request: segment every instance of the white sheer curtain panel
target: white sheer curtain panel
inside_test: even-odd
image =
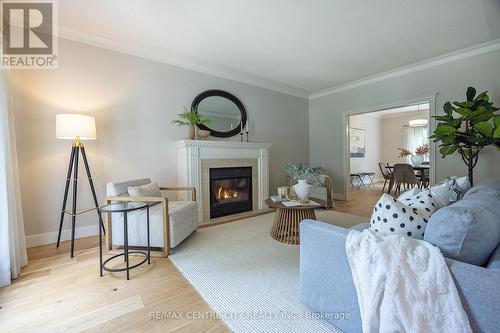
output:
[[[403,127],[405,148],[414,154],[416,149],[420,146],[424,145],[429,143],[428,134],[428,126],[420,126],[416,127],[410,126]],[[407,162],[411,164],[410,160],[410,156],[407,157]],[[429,160],[428,155],[423,160],[428,161]]]
[[[16,149],[15,142],[15,135],[10,95],[5,70],[1,70],[0,73],[0,287],[10,284],[11,280],[17,278],[21,272],[21,268],[27,264],[27,258],[23,219],[21,205],[21,200]]]

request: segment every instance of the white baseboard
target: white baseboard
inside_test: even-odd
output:
[[[41,245],[50,244],[55,244],[57,241],[58,231],[32,235],[25,236],[26,244],[28,248]],[[77,227],[75,231],[75,239],[81,238],[98,235],[99,230],[96,225]],[[71,229],[63,229],[61,236],[61,241],[68,240],[71,238]]]

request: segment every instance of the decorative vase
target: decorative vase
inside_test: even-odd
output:
[[[309,184],[308,185],[307,180],[298,180],[298,183],[293,186],[292,187],[292,188],[299,198],[303,199],[307,199],[309,195],[310,189],[313,186]]]
[[[410,158],[413,166],[417,167],[421,165],[422,164],[424,160],[424,156],[422,155],[414,155]]]
[[[188,126],[189,130],[189,138],[190,140],[194,140],[195,138],[195,129],[193,124],[189,124]]]
[[[205,130],[198,129],[198,136],[200,140],[206,140],[210,134],[210,132],[211,131]]]

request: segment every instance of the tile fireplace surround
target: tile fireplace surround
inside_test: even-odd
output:
[[[185,140],[176,141],[177,155],[177,182],[179,186],[192,186],[196,188],[197,192],[197,200],[199,207],[199,219],[201,223],[210,223],[210,217],[209,204],[210,200],[209,185],[209,172],[210,168],[232,167],[252,167],[252,189],[253,212],[266,209],[265,201],[268,196],[269,190],[269,177],[268,154],[271,144],[267,143],[254,143],[227,141]],[[187,200],[181,197],[180,199]]]

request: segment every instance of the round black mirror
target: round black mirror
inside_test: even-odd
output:
[[[199,129],[210,131],[210,135],[223,138],[235,136],[240,133],[241,129],[245,127],[247,120],[247,116],[245,108],[239,99],[230,93],[222,90],[208,90],[197,95],[192,103],[192,108],[195,108],[202,117],[210,120],[209,124],[205,125],[201,124],[197,125]]]

